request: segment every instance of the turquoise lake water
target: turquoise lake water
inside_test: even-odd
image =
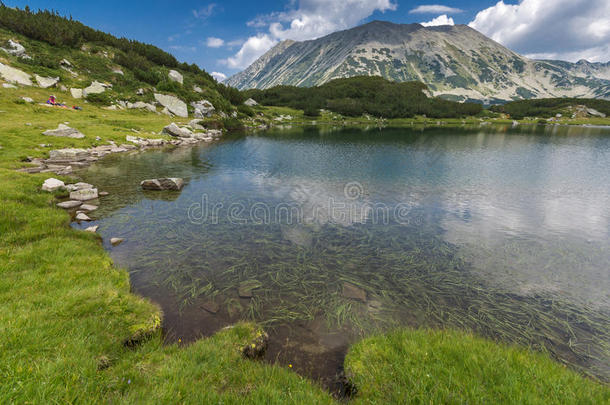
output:
[[[81,174],[84,180],[110,192],[94,215],[104,241],[117,236],[126,240],[116,248],[106,245],[116,264],[129,270],[134,291],[152,299],[164,308],[166,339],[191,341],[240,320],[255,320],[266,327],[272,337],[267,359],[287,364],[330,387],[349,344],[363,336],[397,326],[463,328],[500,341],[515,342],[548,351],[556,359],[607,381],[610,377],[610,130],[602,128],[533,127],[356,130],[352,129],[289,128],[245,136],[232,134],[220,142],[196,147],[107,157]],[[181,192],[142,192],[140,180],[157,177],[183,177],[187,184]]]

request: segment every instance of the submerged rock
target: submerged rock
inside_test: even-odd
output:
[[[65,184],[63,181],[53,178],[49,178],[43,183],[42,188],[43,191],[52,192],[65,188]]]
[[[75,218],[78,221],[91,221],[91,218],[86,215],[87,214],[80,212],[82,213],[78,213]]]
[[[48,130],[42,133],[47,136],[64,137],[77,139],[81,139],[86,136],[77,130],[70,127],[64,124],[59,124],[58,128],[54,130]]]
[[[92,226],[85,229],[85,232],[96,233],[99,227],[99,225],[95,225],[97,226]]]
[[[111,237],[110,242],[112,246],[117,246],[123,242],[125,240],[122,238],[112,238]]]
[[[57,206],[60,208],[66,209],[70,209],[78,207],[81,205],[82,205],[82,201],[78,201],[72,200],[71,201],[67,201],[58,203]]]
[[[244,298],[252,298],[253,296],[253,290],[260,287],[261,283],[256,280],[251,280],[240,283],[238,290],[238,293],[239,297]]]
[[[201,308],[213,314],[215,314],[217,313],[219,309],[219,305],[216,302],[212,301],[205,301],[201,306]]]
[[[94,211],[98,209],[98,206],[89,204],[84,204],[80,206],[80,209],[85,211],[90,212]]]
[[[184,182],[182,178],[161,178],[157,179],[148,179],[141,182],[141,187],[145,190],[164,191],[162,190],[178,191],[182,189],[184,185]]]
[[[352,284],[344,281],[343,286],[342,295],[346,298],[354,299],[359,301],[366,302],[366,292],[362,289]]]

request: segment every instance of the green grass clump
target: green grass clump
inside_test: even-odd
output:
[[[503,345],[462,332],[434,330],[398,330],[385,335],[366,339],[352,347],[346,359],[346,371],[358,390],[355,403],[368,403],[387,404],[391,403],[490,404],[607,404],[610,399],[610,391],[608,387],[586,379],[550,359],[544,354],[531,352],[522,348]]]

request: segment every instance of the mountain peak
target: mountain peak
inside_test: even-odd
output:
[[[534,61],[519,55],[466,25],[450,25],[425,27],[420,24],[399,24],[386,21],[375,20],[357,27],[332,33],[319,39],[300,42],[284,41],[265,54],[244,71],[228,79],[227,84],[241,89],[250,88],[267,88],[279,85],[316,86],[334,79],[358,76],[381,76],[394,82],[419,81],[427,85],[434,95],[454,100],[464,100],[473,99],[487,101],[542,97],[610,97],[610,67],[600,64],[583,66],[566,62]]]

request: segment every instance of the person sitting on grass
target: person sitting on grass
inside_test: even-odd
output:
[[[57,101],[56,97],[53,95],[51,95],[47,101],[46,103],[54,106],[66,108],[66,105]]]

